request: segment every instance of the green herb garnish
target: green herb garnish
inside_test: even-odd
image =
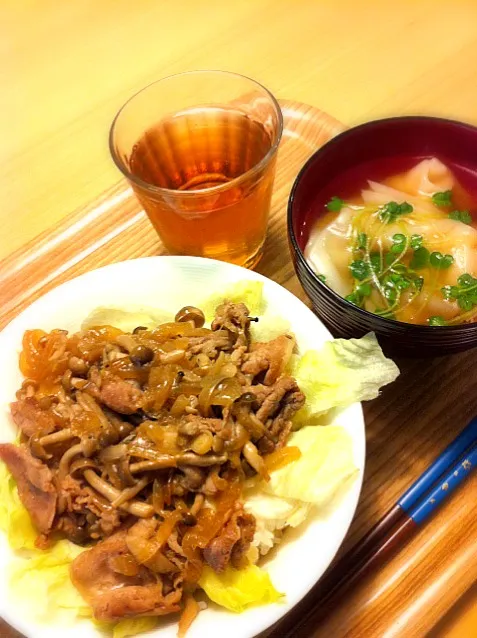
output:
[[[457,285],[451,286],[444,286],[441,290],[445,300],[457,301],[458,305],[462,310],[467,311],[471,310],[477,306],[477,279],[466,273],[460,276],[457,280]]]
[[[447,270],[454,262],[453,256],[436,251],[431,252],[424,244],[424,237],[419,234],[408,235],[404,232],[398,232],[392,235],[391,244],[387,249],[383,249],[383,241],[381,237],[368,234],[355,227],[354,239],[352,249],[354,258],[349,265],[349,272],[355,281],[353,291],[344,299],[360,307],[369,307],[369,299],[375,300],[375,292],[380,295],[384,308],[377,304],[374,312],[383,317],[394,318],[401,308],[406,306],[421,293],[424,285],[424,277],[419,274],[419,270],[431,267],[437,270]],[[373,216],[377,215],[380,221],[386,224],[400,221],[400,218],[413,212],[413,206],[407,202],[389,202],[369,213]],[[459,293],[460,303],[467,308],[471,302],[477,304],[477,279],[472,290],[473,297],[471,301],[466,296]],[[444,193],[435,193],[435,200],[443,204],[451,201],[451,190]],[[438,323],[443,318],[430,317],[428,325],[445,325]],[[456,287],[448,287],[447,295],[457,295]],[[466,211],[459,211],[459,219],[467,220]],[[406,224],[402,221],[400,224],[405,230]],[[469,284],[465,278],[460,284]]]
[[[357,236],[356,244],[356,248],[359,250],[366,250],[368,242],[367,234],[363,232],[359,232]]]
[[[394,202],[389,202],[380,208],[379,217],[381,221],[388,224],[396,221],[400,216],[404,215],[409,214],[413,211],[413,206],[406,202],[404,202],[401,204]]]
[[[451,219],[461,222],[465,224],[471,224],[472,220],[472,218],[468,210],[458,211],[460,210],[456,210],[449,213],[448,216]]]
[[[370,283],[363,283],[358,285],[353,292],[345,297],[346,300],[355,305],[362,307],[364,298],[369,296],[372,292],[372,288]]]
[[[317,277],[320,281],[325,282],[326,280],[326,276],[322,274],[317,274]]]
[[[428,324],[431,326],[443,326],[447,325],[447,322],[443,317],[439,316],[433,316],[428,318]]]
[[[413,234],[412,236],[411,234],[410,247],[414,250],[416,250],[421,247],[423,242],[423,238],[422,235]]]
[[[390,252],[384,255],[377,253],[367,254],[368,260],[362,259],[353,261],[350,265],[350,271],[356,282],[353,292],[344,299],[363,308],[364,300],[371,295],[373,289],[377,289],[389,305],[386,310],[378,309],[374,312],[383,316],[390,317],[398,307],[403,291],[409,290],[414,297],[421,291],[424,279],[399,260],[406,251],[409,243],[409,238],[402,234],[396,234],[393,238],[393,246],[399,246],[395,253]]]
[[[393,243],[390,249],[391,253],[398,254],[404,253],[407,248],[407,237],[403,234],[399,233],[393,235],[392,239]]]
[[[369,264],[371,269],[375,274],[379,274],[383,268],[383,263],[382,258],[380,253],[373,253],[369,255]]]
[[[360,259],[361,260],[356,260],[351,263],[349,267],[352,277],[357,280],[361,281],[367,278],[370,274],[370,264],[366,263],[364,260]]]
[[[450,267],[454,263],[454,259],[450,254],[443,255],[439,252],[435,251],[430,254],[429,258],[429,262],[431,266],[437,269],[446,269]]]
[[[355,292],[359,294],[360,296],[365,297],[370,296],[372,291],[372,288],[370,283],[362,283],[357,287]]]
[[[435,205],[439,207],[447,207],[452,205],[452,191],[450,190],[441,192],[437,192],[432,195],[432,200]]]
[[[344,201],[338,197],[337,196],[333,196],[330,201],[326,204],[326,208],[330,211],[333,212],[340,212],[342,208],[344,205]]]
[[[419,246],[414,252],[414,254],[409,265],[410,269],[417,270],[424,268],[429,265],[429,260],[430,254],[428,249],[423,246]]]

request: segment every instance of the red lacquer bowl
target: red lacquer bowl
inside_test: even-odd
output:
[[[399,156],[414,157],[418,159],[435,156],[461,174],[475,175],[477,168],[477,128],[460,122],[430,117],[412,116],[373,121],[350,129],[335,137],[315,153],[306,163],[295,180],[288,203],[288,230],[291,253],[297,275],[304,289],[310,298],[316,312],[334,335],[348,338],[361,336],[370,331],[375,331],[386,352],[417,356],[440,356],[477,347],[477,323],[435,327],[410,324],[383,318],[353,305],[342,298],[319,279],[307,263],[304,254],[309,231],[309,212],[322,197],[328,186],[344,171],[348,171],[366,163],[379,161],[388,162]]]

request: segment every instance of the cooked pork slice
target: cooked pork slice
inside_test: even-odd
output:
[[[234,348],[241,348],[248,345],[249,339],[249,328],[250,324],[249,311],[246,305],[242,303],[236,303],[227,302],[217,307],[214,320],[210,326],[213,331],[225,329],[231,333],[234,343]]]
[[[219,533],[209,544],[203,551],[205,561],[218,573],[223,572],[229,563],[234,567],[238,568],[243,567],[243,560],[246,553],[254,536],[256,524],[254,517],[241,509],[235,512]]]
[[[207,335],[199,337],[190,337],[187,351],[188,355],[204,354],[211,359],[215,359],[220,351],[232,351],[232,343],[230,339],[230,333],[224,330],[218,330]]]
[[[170,592],[165,594],[162,578],[146,568],[136,563],[126,544],[127,530],[121,530],[106,540],[99,543],[93,548],[82,553],[71,564],[71,574],[72,582],[86,601],[93,609],[95,618],[102,621],[115,621],[122,618],[140,615],[148,615],[159,616],[179,611],[182,590],[178,581]],[[135,575],[126,575],[119,571],[118,559],[124,559],[130,568],[126,571]]]
[[[223,420],[215,418],[206,418],[199,415],[195,415],[191,414],[184,417],[179,426],[179,433],[188,436],[196,436],[201,433],[205,432],[218,433],[223,427]]]
[[[160,616],[180,611],[180,602],[182,595],[182,590],[177,588],[164,595],[162,585],[159,581],[157,585],[139,586],[132,585],[103,593],[96,604],[92,604],[95,617],[99,620],[114,621],[133,616]]]
[[[294,415],[305,403],[305,395],[301,392],[295,379],[288,376],[283,376],[276,381],[271,390],[264,398],[257,412],[257,418],[264,423],[270,418],[274,417],[281,413],[288,419],[291,419]],[[251,391],[254,391],[252,386]]]
[[[51,529],[56,511],[57,493],[54,486],[52,473],[46,465],[32,456],[27,447],[10,444],[0,444],[0,457],[6,464],[17,484],[18,492],[21,501],[29,513],[35,527],[40,533],[47,534]]]
[[[283,372],[292,354],[295,344],[295,340],[293,336],[289,335],[282,335],[267,343],[258,342],[251,345],[249,353],[244,358],[244,362],[241,369],[244,374],[249,374],[255,377],[264,373],[263,383],[268,386],[273,384]]]
[[[103,374],[99,396],[99,400],[112,410],[122,414],[133,414],[141,408],[143,396],[141,390],[128,381],[109,373]]]
[[[256,414],[257,418],[265,424],[270,436],[260,438],[257,446],[261,454],[268,454],[285,445],[292,428],[292,418],[304,404],[306,399],[304,394],[300,390],[294,378],[282,375],[273,386],[251,386],[249,390],[257,396],[257,402],[260,406]]]
[[[37,400],[33,397],[28,397],[11,403],[10,407],[13,420],[23,434],[29,438],[36,435],[45,435],[51,433],[55,428],[55,420],[52,413],[41,408]]]
[[[68,475],[63,479],[60,490],[61,497],[64,503],[65,509],[70,519],[76,520],[82,516],[85,519],[82,526],[86,529],[87,525],[87,519],[96,518],[95,523],[89,523],[89,535],[94,538],[109,536],[121,526],[124,513],[120,509],[114,508],[97,494],[94,491],[90,486]],[[64,532],[67,537],[73,540],[68,533],[72,530],[71,525],[63,520],[60,527]],[[75,529],[73,534],[79,534],[79,530]]]

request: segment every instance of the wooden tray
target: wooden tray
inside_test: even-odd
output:
[[[477,481],[475,476],[415,539],[382,569],[365,580],[342,602],[333,607],[324,621],[310,633],[310,637],[363,638],[418,637],[427,635],[439,620],[477,579],[477,556],[474,546],[477,511],[473,506]],[[367,463],[363,490],[356,517],[341,551],[345,550],[371,527],[397,497],[423,470],[477,412],[477,395],[473,386],[473,353],[465,353],[444,359],[397,361],[402,373],[398,381],[385,389],[379,399],[365,405],[367,432]],[[0,327],[4,326],[27,305],[53,287],[84,272],[106,264],[137,257],[162,254],[166,252],[126,183],[121,181],[85,208],[71,215],[50,231],[43,234],[0,263]],[[264,257],[258,268],[260,272],[283,285],[306,302],[305,296],[295,276],[288,250],[286,231],[286,204],[291,185],[299,169],[314,150],[346,127],[317,109],[296,102],[282,101],[285,129],[279,153],[269,232]],[[4,624],[0,626],[0,638],[12,638],[19,635]],[[317,604],[311,592],[305,604]],[[280,636],[279,625],[273,635]]]

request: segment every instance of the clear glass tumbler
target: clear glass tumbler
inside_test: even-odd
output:
[[[278,146],[281,138],[283,123],[280,107],[271,93],[255,81],[237,74],[219,71],[195,71],[168,77],[149,85],[130,99],[117,114],[110,131],[110,148],[113,160],[128,180],[168,251],[173,254],[205,256],[253,268],[260,259],[266,234]]]

